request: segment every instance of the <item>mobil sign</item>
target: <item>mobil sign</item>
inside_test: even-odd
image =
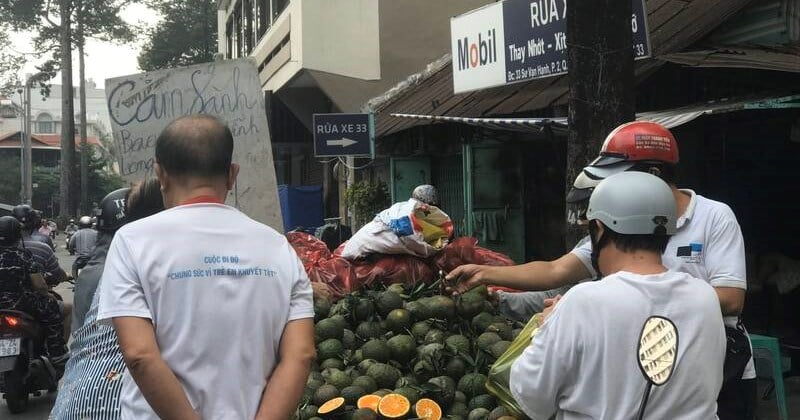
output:
[[[566,74],[568,70],[566,36],[567,0],[503,0],[451,19],[451,43],[454,89],[457,93]],[[632,48],[636,59],[649,57],[650,53],[645,6],[645,0],[631,0],[631,14]]]
[[[503,10],[501,3],[493,3],[460,16],[451,19],[451,31],[453,78],[456,93],[505,83],[505,50],[503,46],[504,41]]]

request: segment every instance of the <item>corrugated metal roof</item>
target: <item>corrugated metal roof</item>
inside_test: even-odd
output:
[[[552,105],[566,103],[568,91],[567,77],[562,76],[543,79],[518,84],[453,95],[452,66],[445,65],[441,69],[416,80],[395,92],[393,98],[383,101],[375,108],[369,109],[377,114],[376,135],[383,136],[415,126],[430,123],[426,121],[390,117],[390,113],[405,113],[477,117],[508,114],[545,108]],[[697,41],[746,5],[751,0],[647,0],[648,20],[653,56],[658,56],[680,51]],[[661,61],[649,59],[636,62],[636,75],[641,77],[661,65]]]
[[[778,47],[774,48],[760,47],[721,47],[696,51],[681,52],[660,56],[663,60],[688,66],[699,67],[753,68],[758,69],[800,73],[800,46],[795,47]]]

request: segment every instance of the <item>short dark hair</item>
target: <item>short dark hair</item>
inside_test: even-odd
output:
[[[640,161],[630,168],[629,171],[633,171],[649,173],[657,176],[670,185],[676,185],[678,173],[678,165],[655,161]]]
[[[663,234],[641,234],[629,235],[617,233],[606,227],[603,234],[609,241],[613,242],[620,251],[628,253],[638,251],[644,251],[655,252],[662,255],[665,252],[670,236]]]
[[[185,176],[205,178],[221,176],[227,176],[231,167],[233,148],[233,136],[227,125],[217,118],[209,115],[191,115],[176,119],[167,126],[159,136],[156,142],[155,153],[156,161],[171,176]]]
[[[159,180],[155,178],[151,178],[138,184],[131,188],[126,201],[126,208],[125,210],[127,223],[150,216],[159,212],[164,209],[163,197],[161,193]]]

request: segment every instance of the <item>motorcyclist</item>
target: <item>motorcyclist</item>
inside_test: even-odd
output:
[[[78,227],[75,223],[75,219],[70,219],[68,225],[65,229],[65,234],[69,237],[78,231]]]
[[[56,299],[48,293],[46,284],[40,272],[41,268],[35,262],[33,255],[30,250],[25,248],[25,243],[22,239],[22,231],[20,223],[12,216],[2,216],[0,220],[0,308],[24,312],[32,316],[43,326],[45,334],[44,340],[46,350],[51,362],[58,372],[62,372],[67,358],[66,342],[63,333],[64,328],[61,310]]]
[[[53,250],[55,250],[55,246],[48,234],[42,234],[39,230],[42,224],[42,219],[40,213],[32,208],[30,205],[22,204],[12,208],[12,214],[22,225],[23,237],[28,237],[36,241],[46,244]]]
[[[12,211],[13,215],[22,226],[22,243],[25,249],[31,252],[33,260],[41,269],[42,274],[47,285],[50,288],[54,287],[67,279],[67,273],[61,268],[52,248],[41,241],[34,238],[31,233],[36,230],[36,226],[31,224],[35,221],[34,212],[28,205],[21,205],[15,207]],[[71,316],[72,305],[68,303],[58,300],[58,304],[61,310],[65,327],[64,336],[68,337],[70,332],[69,327]]]
[[[82,326],[96,289],[101,277],[108,248],[115,232],[120,227],[127,222],[125,210],[126,201],[131,190],[130,188],[122,188],[109,193],[100,203],[100,212],[97,222],[98,231],[96,244],[90,258],[86,263],[76,280],[74,294],[73,328],[77,329]]]
[[[78,274],[78,270],[82,269],[86,264],[91,256],[92,250],[94,249],[97,238],[97,231],[92,228],[92,221],[90,216],[82,216],[79,220],[79,230],[72,235],[69,240],[68,249],[78,255],[72,267],[72,275],[75,279]]]

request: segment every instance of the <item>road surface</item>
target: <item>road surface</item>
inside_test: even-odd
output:
[[[4,399],[0,404],[0,419],[17,420],[42,420],[47,419],[50,411],[56,399],[56,393],[45,394],[38,397],[32,397],[30,401],[29,410],[22,414],[16,415],[12,415],[8,412]],[[64,235],[62,234],[57,237],[57,249],[56,253],[61,266],[65,271],[70,272],[75,257],[69,255],[64,246]],[[62,283],[54,289],[64,298],[64,302],[72,302],[73,298],[72,287],[69,283]]]

